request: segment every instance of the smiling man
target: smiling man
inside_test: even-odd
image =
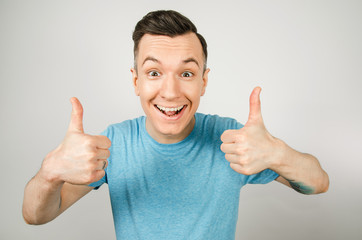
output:
[[[205,59],[200,41],[194,32],[190,32],[177,36],[173,37],[158,35],[145,34],[140,41],[136,62],[135,69],[132,69],[133,79],[136,93],[140,98],[143,109],[147,117],[146,122],[146,128],[150,135],[157,141],[161,143],[174,143],[182,140],[189,135],[193,128],[195,123],[194,115],[199,105],[200,97],[204,94],[207,83],[209,69],[204,69]]]
[[[135,65],[131,70],[135,93],[139,97],[146,116],[141,117],[109,126],[100,136],[92,136],[84,133],[82,121],[83,109],[77,98],[71,99],[73,109],[70,124],[64,141],[44,159],[41,169],[26,187],[24,196],[23,213],[25,220],[31,224],[41,224],[51,221],[74,203],[93,189],[97,189],[104,183],[108,183],[117,238],[122,239],[234,239],[238,212],[240,189],[247,184],[263,184],[276,180],[304,194],[314,194],[327,191],[329,184],[328,175],[324,172],[316,158],[311,155],[297,152],[282,141],[270,135],[264,125],[261,112],[259,95],[261,88],[255,88],[250,97],[250,107],[249,118],[244,126],[233,119],[197,113],[198,106],[208,84],[207,51],[206,42],[189,19],[174,11],[156,11],[148,14],[137,24],[133,34]]]

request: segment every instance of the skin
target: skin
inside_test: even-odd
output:
[[[107,158],[111,155],[108,149],[111,145],[111,141],[106,136],[94,136],[84,133],[83,126],[83,109],[81,104],[77,98],[71,98],[72,110],[70,123],[65,137],[61,144],[47,155],[43,161],[41,168],[35,176],[30,180],[25,189],[23,204],[23,216],[25,221],[29,224],[43,224],[50,221],[62,213],[74,203],[94,188],[85,185],[97,181],[103,177],[105,173],[103,169],[107,166]]]
[[[288,180],[289,183],[293,189],[300,193],[305,194],[311,194],[315,191],[312,187],[306,186],[302,183],[301,182],[297,182],[290,180]]]
[[[133,82],[136,95],[140,97],[141,104],[146,115],[146,128],[149,134],[158,142],[167,144],[178,142],[186,138],[193,129],[195,122],[194,115],[207,86],[209,69],[204,69],[204,59],[201,45],[195,34],[190,33],[172,38],[164,36],[145,35],[140,42],[137,60],[137,69],[131,68]],[[44,224],[55,218],[94,188],[86,185],[102,178],[105,173],[103,169],[108,164],[106,159],[110,156],[109,148],[112,142],[106,137],[89,135],[85,133],[83,127],[83,107],[77,98],[71,98],[72,112],[69,127],[62,143],[45,157],[41,168],[38,172],[29,182],[25,188],[23,206],[23,215],[26,222],[30,224]],[[282,141],[270,135],[266,128],[262,119],[259,94],[261,89],[257,87],[253,91],[250,97],[250,108],[249,119],[243,128],[238,130],[226,130],[221,137],[222,142],[221,149],[225,154],[225,158],[230,162],[230,167],[237,172],[248,175],[257,173],[268,168],[280,174],[276,180],[304,194],[318,193],[327,191],[329,184],[328,175],[322,170],[317,159],[311,155],[297,152]],[[183,107],[182,113],[172,117],[166,116],[155,105],[168,108]]]
[[[141,104],[146,115],[146,128],[151,137],[161,143],[174,143],[182,140],[189,135],[193,128],[195,123],[194,115],[200,103],[200,97],[204,95],[208,80],[209,69],[203,70],[204,60],[201,43],[193,32],[184,35],[178,36],[172,38],[167,36],[156,36],[147,34],[143,36],[140,42],[137,60],[137,70],[133,68],[131,69],[135,91],[136,95],[140,97]],[[176,119],[167,117],[158,110],[155,105],[171,108],[181,106],[185,106],[181,116]]]
[[[299,152],[293,149],[281,140],[272,136],[266,129],[261,113],[260,93],[262,88],[256,87],[250,95],[250,107],[249,118],[243,128],[236,130],[226,130],[221,137],[222,142],[221,149],[225,154],[225,158],[230,162],[230,167],[237,172],[247,175],[255,174],[267,169],[275,170],[280,176],[275,180],[290,187],[303,194],[313,194],[327,192],[329,185],[329,178],[327,174],[321,167],[317,159],[313,156],[309,154]]]

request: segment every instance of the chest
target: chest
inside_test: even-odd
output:
[[[239,175],[231,169],[228,162],[224,159],[224,155],[217,146],[202,146],[181,154],[173,153],[168,154],[158,152],[153,149],[143,148],[138,148],[137,151],[130,148],[116,149],[112,151],[110,164],[108,168],[107,178],[111,196],[118,198],[126,198],[136,204],[140,201],[157,206],[165,202],[172,203],[174,206],[183,205],[179,207],[190,205],[201,205],[213,199],[222,201],[223,197],[232,195],[238,197],[240,189]]]

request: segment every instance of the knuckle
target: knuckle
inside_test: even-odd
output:
[[[105,175],[105,171],[100,171],[98,175],[97,173],[96,181],[97,181],[104,177]]]
[[[107,158],[110,157],[111,152],[110,154],[110,150],[107,149],[106,156]]]
[[[85,185],[88,185],[94,182],[96,181],[92,181],[94,180],[90,177],[87,177],[85,180]]]
[[[90,163],[85,166],[85,171],[87,176],[92,172],[94,168],[92,164],[90,164]]]
[[[93,171],[91,172],[90,172],[86,175],[85,180],[86,183],[89,184],[94,182],[98,180],[94,171]]]
[[[223,141],[224,142],[226,137],[229,135],[231,130],[225,130],[222,134],[220,138],[222,142]]]
[[[111,140],[107,137],[105,137],[106,139],[107,144],[107,148],[110,148],[112,144]]]
[[[242,167],[241,169],[241,173],[245,175],[252,175],[253,173],[251,168],[247,167]]]
[[[111,146],[111,140],[106,136],[101,135],[97,137],[100,137],[98,138],[100,143],[102,143],[102,146],[103,144],[106,148],[110,148]]]
[[[242,167],[239,165],[234,163],[230,163],[230,167],[235,171],[241,174],[242,174]]]
[[[85,185],[86,184],[87,185],[93,182],[90,174],[88,173],[86,174],[84,174],[82,178]]]
[[[83,144],[88,147],[93,147],[94,145],[94,140],[91,136],[87,136],[83,141]]]
[[[231,160],[231,156],[230,158],[231,155],[229,154],[225,154],[225,159],[229,161]]]
[[[91,181],[87,179],[86,179],[82,182],[84,182],[84,185],[88,185],[94,182],[95,181]]]
[[[235,150],[236,154],[240,155],[244,155],[245,154],[245,150],[244,146],[238,145]]]
[[[91,174],[95,171],[97,167],[95,162],[88,162],[85,167],[85,172],[86,170],[87,175]]]
[[[224,143],[220,145],[221,152],[222,150],[224,152],[225,148],[224,150]]]
[[[235,150],[235,153],[238,155],[242,155],[243,154],[243,150],[239,147],[238,146]]]
[[[243,157],[241,161],[242,161],[242,165],[247,166],[249,165],[251,161],[250,157],[246,155],[246,156]]]
[[[238,133],[236,136],[236,141],[239,142],[245,142],[246,138],[244,134],[242,133]]]
[[[89,151],[88,151],[87,155],[87,159],[92,160],[96,158],[97,157],[97,153],[96,150],[91,150]]]

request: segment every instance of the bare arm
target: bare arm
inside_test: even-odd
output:
[[[264,124],[261,113],[260,100],[259,96],[261,89],[255,88],[250,97],[250,106],[249,119],[243,128],[236,130],[227,130],[222,134],[221,139],[223,143],[220,149],[225,153],[225,157],[230,163],[231,168],[237,172],[247,175],[255,174],[267,169],[275,170],[280,176],[276,180],[292,188],[300,193],[307,194],[313,194],[327,192],[329,185],[329,178],[327,174],[321,167],[318,160],[313,156],[309,154],[299,152],[293,149],[281,140],[274,137],[268,132]]]
[[[54,219],[78,200],[89,192],[93,188],[86,185],[101,179],[105,173],[104,169],[107,165],[107,158],[111,155],[108,149],[111,145],[110,140],[104,136],[92,136],[84,133],[82,120],[83,116],[83,109],[78,99],[74,98],[71,100],[73,106],[70,124],[63,142],[46,156],[38,173],[30,180],[25,189],[23,204],[23,216],[25,221],[30,224],[44,224]]]
[[[46,223],[54,219],[81,198],[91,191],[94,188],[84,185],[75,185],[68,183],[57,184],[49,182],[37,174],[35,177],[30,180],[25,189],[23,205],[23,216],[26,223],[38,225]]]
[[[275,180],[286,185],[292,188],[298,192],[304,194],[312,194],[323,193],[327,191],[329,187],[329,179],[328,174],[324,171],[320,165],[318,160],[313,156],[309,154],[303,153],[298,152],[288,146],[284,143],[281,143],[281,149],[282,154],[274,164],[273,170],[279,173],[281,175]]]

